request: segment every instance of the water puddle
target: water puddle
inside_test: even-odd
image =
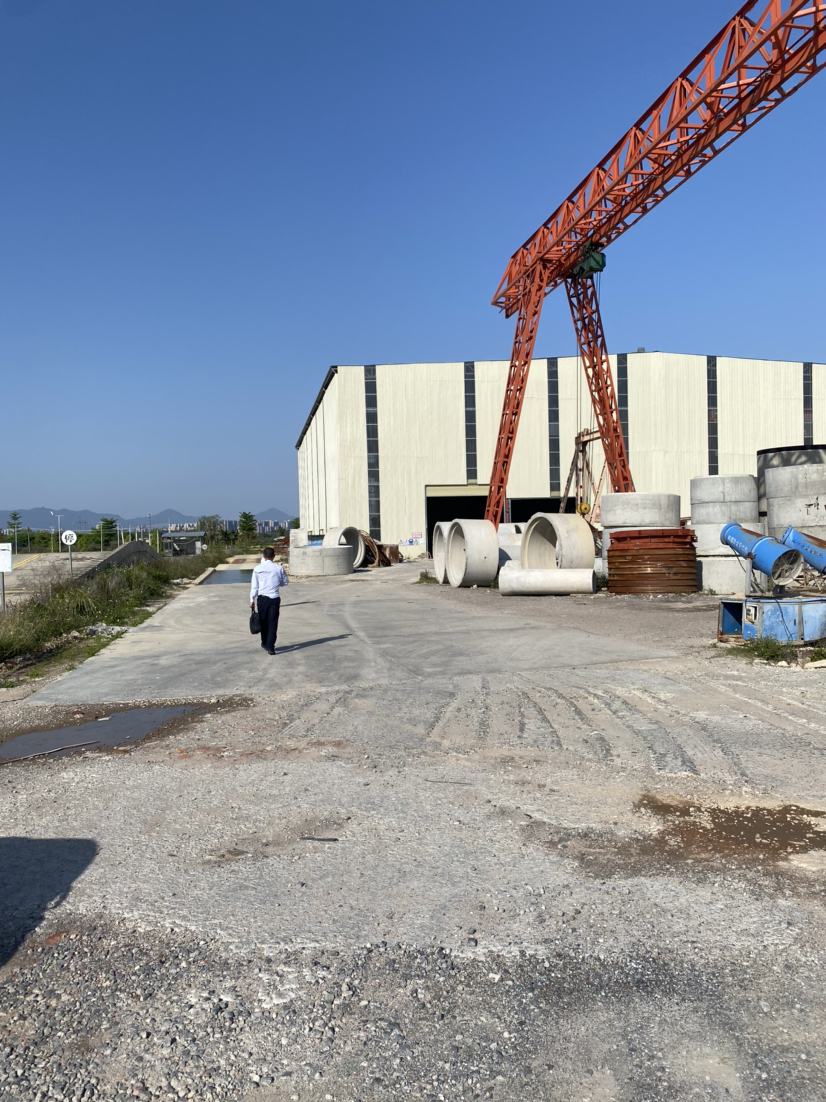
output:
[[[131,709],[119,712],[82,724],[45,731],[36,731],[18,736],[0,745],[0,765],[40,756],[60,757],[81,749],[94,749],[135,744],[164,725],[194,710],[193,706],[170,706]]]
[[[216,570],[203,581],[200,585],[217,585],[236,584],[243,583],[250,584],[252,576],[252,567],[244,569]]]

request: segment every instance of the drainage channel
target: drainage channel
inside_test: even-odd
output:
[[[118,712],[83,724],[44,731],[35,731],[20,735],[0,745],[0,765],[43,756],[59,757],[84,749],[108,748],[137,743],[167,723],[195,710],[192,705],[180,706],[136,708]]]
[[[216,570],[203,581],[200,585],[220,585],[245,583],[250,584],[252,576],[252,568],[244,569]]]

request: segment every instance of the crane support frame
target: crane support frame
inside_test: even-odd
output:
[[[577,339],[578,349],[589,387],[597,426],[602,443],[612,492],[632,492],[634,488],[622,428],[594,279],[566,279],[565,285]]]
[[[584,246],[592,243],[603,249],[817,73],[826,65],[826,0],[752,0],[744,5],[538,230],[512,256],[492,302],[510,316],[520,307],[523,280],[539,263],[548,267],[546,294],[558,287],[578,263]]]

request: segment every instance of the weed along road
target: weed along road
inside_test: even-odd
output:
[[[824,891],[826,887],[825,670],[769,667],[715,646],[716,603],[710,598],[503,598],[498,591],[417,585],[418,566],[292,584],[285,592],[276,657],[268,657],[248,631],[247,589],[242,584],[192,587],[92,659],[27,696],[0,692],[3,740],[27,733],[75,725],[93,742],[98,724],[152,705],[165,724],[146,737],[0,765],[0,894],[3,898],[0,1098],[346,1100],[463,1099],[583,1101],[806,1100],[826,1097]]]

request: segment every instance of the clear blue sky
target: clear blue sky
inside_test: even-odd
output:
[[[737,8],[737,0],[590,2],[424,0],[411,4],[349,0],[0,0],[0,224],[1,508],[66,505],[134,515],[171,506],[191,513],[297,508],[295,441],[329,364],[508,358],[513,327],[488,304],[507,259]],[[601,300],[611,350],[646,348],[814,361],[826,360],[826,221],[823,216],[825,74],[821,74],[610,249]],[[573,332],[563,295],[546,304],[537,350],[539,355],[573,354]]]

